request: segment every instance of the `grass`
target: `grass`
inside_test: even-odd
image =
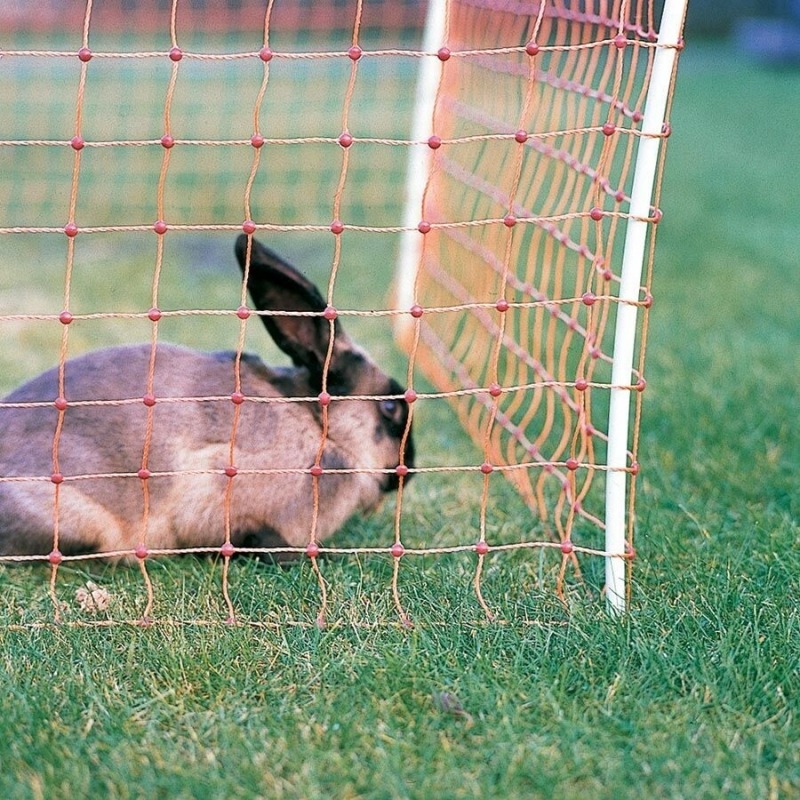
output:
[[[372,621],[391,620],[390,565],[382,558],[326,563],[336,626],[270,625],[264,627],[176,626],[0,630],[0,695],[5,698],[0,733],[0,795],[11,800],[89,795],[156,798],[353,797],[776,798],[800,796],[800,640],[797,464],[798,244],[794,154],[788,133],[798,126],[798,73],[763,70],[718,47],[693,46],[684,57],[674,112],[651,321],[633,610],[624,620],[610,619],[597,601],[574,600],[568,613],[537,585],[543,566],[528,557],[489,562],[484,590],[507,623],[484,624],[468,589],[472,563],[462,557],[416,562],[401,573],[403,599],[420,624],[411,630]],[[231,571],[236,601],[268,622],[287,616],[311,622],[319,606],[316,584],[308,569],[269,570],[239,562]],[[193,561],[151,567],[162,601],[181,615],[181,603],[200,602],[210,614],[218,609],[217,574],[209,563]],[[46,572],[1,570],[4,621],[47,619]],[[418,483],[412,520],[425,532],[456,526],[463,491]],[[143,592],[127,573],[110,569],[98,575],[134,614]],[[344,534],[348,542],[367,542],[392,520],[390,507],[376,518],[357,522]],[[465,448],[445,414],[428,422],[431,443]],[[4,379],[22,371],[14,343],[2,353]],[[64,596],[89,575],[76,569],[65,575]],[[216,279],[200,270],[193,277],[204,293]],[[513,524],[514,498],[502,498],[507,516],[497,524]]]

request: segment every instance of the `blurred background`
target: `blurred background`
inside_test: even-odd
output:
[[[278,54],[337,50],[339,58],[275,58],[266,64],[254,56],[264,44],[265,0],[183,0],[175,21],[178,44],[185,53],[234,54],[234,58],[183,58],[174,87],[169,87],[175,63],[164,56],[172,48],[170,3],[163,0],[95,0],[87,39],[93,55],[81,85],[82,62],[75,56],[84,42],[85,3],[52,0],[36,3],[0,1],[0,103],[5,110],[0,119],[0,229],[0,315],[52,314],[64,306],[65,226],[72,202],[79,227],[110,228],[75,238],[70,303],[77,313],[141,311],[153,305],[154,221],[163,217],[173,228],[165,238],[157,304],[164,308],[236,308],[242,299],[231,246],[245,218],[283,226],[317,226],[318,230],[265,233],[269,242],[325,287],[336,243],[328,228],[334,216],[366,225],[397,225],[405,178],[407,148],[362,142],[349,153],[348,174],[337,211],[332,207],[342,169],[342,150],[336,139],[346,127],[359,137],[408,138],[418,61],[400,55],[363,59],[346,121],[342,116],[352,63],[341,55],[352,44],[355,3],[277,2],[269,23],[269,47]],[[351,231],[342,241],[341,261],[359,266],[342,272],[341,283],[350,303],[366,309],[385,304],[397,245],[395,233],[369,237]],[[57,361],[60,334],[56,326],[6,319],[1,331],[8,346],[0,351],[0,392]],[[421,3],[368,0],[364,5],[359,40],[363,48],[419,47],[425,10]],[[162,329],[166,338],[210,349],[236,346],[236,326],[217,318],[172,318]],[[105,319],[72,327],[69,351],[149,338],[148,326],[138,321]],[[245,207],[244,199],[256,153],[250,139],[257,130],[267,138]],[[78,132],[84,141],[77,184],[73,187],[74,151],[69,142]],[[365,330],[366,339],[377,339],[379,355],[390,356],[392,336]],[[253,347],[277,358],[257,328]],[[167,131],[180,144],[168,153],[158,144]],[[175,231],[180,225],[211,226],[208,230]],[[370,328],[370,322],[355,320],[353,327]],[[267,75],[270,90],[260,96]]]

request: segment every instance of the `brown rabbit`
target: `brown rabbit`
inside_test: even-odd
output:
[[[152,431],[147,458],[149,509],[146,537],[143,528],[142,468],[149,407],[145,406],[151,345],[118,346],[69,360],[65,366],[65,411],[58,441],[59,505],[59,549],[64,555],[134,550],[144,540],[148,548],[218,547],[225,541],[224,495],[229,478],[224,471],[234,465],[230,525],[232,545],[242,548],[304,547],[311,539],[313,508],[312,474],[322,439],[322,408],[319,402],[292,401],[288,398],[316,398],[323,390],[323,371],[330,344],[331,322],[321,314],[327,305],[317,288],[293,267],[258,242],[243,235],[236,242],[236,254],[255,308],[268,312],[314,312],[312,316],[261,315],[262,320],[278,347],[291,357],[294,367],[269,368],[258,357],[244,353],[240,363],[242,401],[232,460],[229,452],[234,419],[235,352],[202,353],[167,344],[157,345],[153,386]],[[398,486],[397,464],[413,467],[414,452],[403,389],[350,340],[336,319],[326,389],[332,398],[328,407],[328,429],[321,462],[316,540],[328,538],[354,513],[371,509]],[[14,391],[0,403],[0,555],[50,554],[54,543],[53,443],[57,425],[58,372],[53,368]],[[129,401],[95,406],[79,401]],[[170,397],[207,399],[169,401]],[[250,472],[277,469],[296,472]],[[355,395],[379,399],[346,399]]]

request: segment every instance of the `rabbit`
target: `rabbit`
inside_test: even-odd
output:
[[[314,541],[330,538],[355,512],[368,512],[399,485],[398,464],[413,468],[414,451],[408,407],[401,385],[386,375],[345,333],[338,318],[332,322],[322,314],[327,305],[317,287],[286,261],[253,238],[241,234],[234,249],[256,310],[314,312],[313,316],[260,315],[262,321],[279,348],[292,358],[293,367],[269,367],[251,353],[240,356],[240,413],[232,458],[230,448],[234,417],[236,352],[204,353],[165,343],[156,344],[152,389],[148,385],[152,345],[119,346],[89,353],[66,361],[63,418],[54,470],[54,438],[58,421],[58,369],[47,371],[9,394],[0,405],[0,555],[49,555],[54,548],[54,472],[60,473],[58,513],[58,551],[63,555],[118,553],[130,561],[139,546],[155,549],[219,547],[226,541],[224,495],[231,480],[230,543],[236,548],[304,548],[312,541],[313,475],[323,435],[323,407],[316,399],[323,390],[324,364],[331,348],[325,388],[332,398],[327,407],[327,432],[319,466],[319,499]],[[146,465],[143,460],[148,413],[152,413],[152,428]],[[149,507],[146,535],[143,528],[144,480],[148,485]],[[116,404],[78,405],[93,400],[130,401]],[[277,469],[301,471],[253,474],[249,470]],[[143,399],[151,393],[156,401],[149,409]],[[208,398],[203,400],[166,402],[171,398]],[[274,561],[292,556],[279,550]],[[377,399],[345,399],[353,394]],[[290,401],[310,397],[315,401]]]

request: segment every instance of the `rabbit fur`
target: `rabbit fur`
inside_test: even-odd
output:
[[[57,469],[65,478],[59,486],[58,547],[63,555],[131,551],[145,541],[148,548],[217,547],[225,541],[224,498],[228,481],[224,467],[235,464],[230,511],[231,544],[243,548],[305,547],[312,534],[313,490],[310,468],[315,464],[322,439],[323,410],[318,402],[291,402],[290,398],[315,397],[323,390],[323,372],[333,327],[334,333],[325,388],[333,398],[327,408],[328,428],[320,464],[319,509],[314,536],[320,542],[333,534],[352,514],[371,510],[400,483],[394,469],[400,463],[413,468],[414,452],[407,407],[401,386],[386,375],[346,334],[337,318],[332,323],[321,315],[327,304],[316,287],[288,263],[253,238],[241,234],[236,243],[236,255],[255,309],[267,312],[287,311],[316,312],[310,316],[260,315],[276,344],[291,357],[294,366],[272,368],[250,353],[240,357],[241,402],[232,459],[230,448],[233,426],[236,352],[204,353],[165,343],[156,345],[152,391],[157,403],[150,409],[141,400],[148,391],[151,344],[114,347],[67,360],[64,371],[66,407],[58,440]],[[47,403],[27,408],[0,405],[0,478],[39,478],[35,480],[0,481],[0,555],[47,555],[54,547],[54,440],[59,414],[53,402],[58,394],[58,370],[52,368],[4,397],[4,404]],[[147,459],[149,503],[146,536],[143,527],[143,482],[136,474],[143,464],[148,412],[153,418]],[[79,401],[129,401],[108,405],[78,405]],[[251,474],[249,470],[303,470],[289,473]],[[345,399],[352,396],[395,396],[374,400]],[[169,402],[172,398],[220,398]],[[344,468],[364,471],[335,473]]]

